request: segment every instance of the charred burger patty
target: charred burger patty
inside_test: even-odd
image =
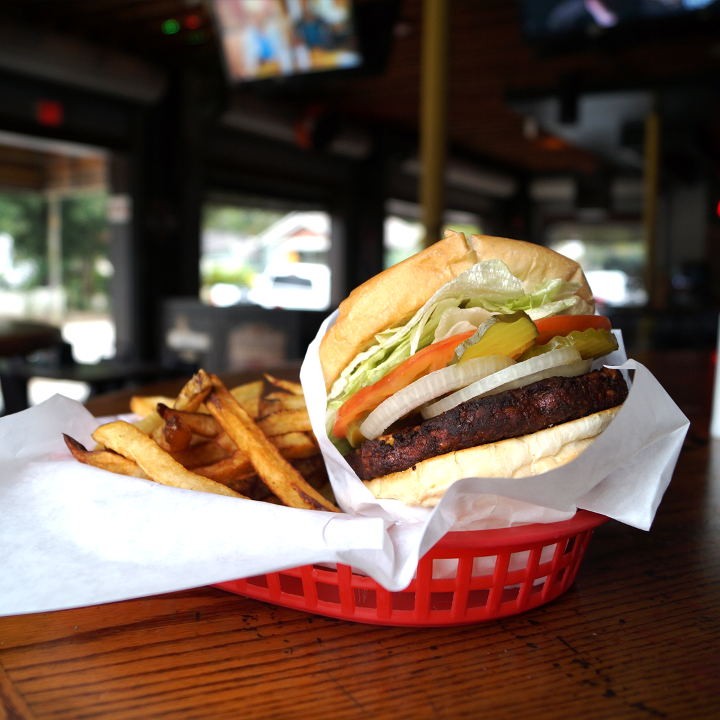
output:
[[[629,391],[620,371],[604,368],[599,371],[576,377],[551,377],[518,389],[510,390],[483,398],[470,400],[417,426],[401,430],[366,442],[346,456],[346,460],[363,481],[405,470],[424,460],[451,452],[529,434],[623,404]]]

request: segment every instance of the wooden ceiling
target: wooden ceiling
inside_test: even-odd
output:
[[[450,46],[448,95],[449,137],[455,148],[504,166],[535,172],[591,170],[595,161],[592,154],[541,133],[534,137],[523,132],[524,119],[510,108],[506,98],[512,93],[557,92],[570,81],[579,89],[650,89],[664,85],[703,82],[720,72],[720,37],[713,33],[647,42],[642,40],[610,50],[591,49],[573,54],[541,56],[522,39],[518,0],[450,0]],[[222,74],[222,65],[209,10],[205,0],[45,0],[41,2],[3,0],[5,18],[117,48],[163,66],[192,63],[208,72]],[[307,101],[320,99],[356,119],[416,131],[419,111],[421,0],[402,0],[394,29],[392,48],[385,71],[377,76],[332,81],[313,91]],[[169,18],[178,19],[183,27],[176,35],[162,34],[162,23]],[[185,28],[186,17],[196,18]]]

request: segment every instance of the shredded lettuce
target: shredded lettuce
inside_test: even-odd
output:
[[[575,293],[580,287],[579,283],[564,282],[558,279],[545,281],[529,293],[525,293],[522,282],[500,260],[490,260],[477,263],[439,289],[405,325],[383,331],[375,336],[375,343],[355,358],[341,374],[331,390],[328,405],[328,425],[331,432],[335,412],[349,397],[362,388],[375,383],[413,354],[436,340],[436,331],[440,325],[450,327],[458,309],[481,308],[490,313],[510,313],[523,310],[534,320],[557,314],[580,314],[590,312],[589,308]],[[482,318],[483,313],[474,313],[475,317]]]

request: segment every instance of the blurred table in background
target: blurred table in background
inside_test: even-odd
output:
[[[236,596],[211,587],[73,610],[0,619],[0,717],[53,719],[90,718],[293,718],[441,718],[472,717],[554,719],[560,717],[592,719],[720,718],[720,441],[707,441],[713,369],[712,354],[685,351],[637,355],[662,382],[693,424],[651,532],[643,532],[611,520],[597,529],[573,587],[558,599],[523,614],[483,624],[423,629],[367,626],[316,616]],[[127,411],[128,391],[95,398],[88,406],[98,415]],[[183,383],[179,381],[143,388],[143,394],[173,394]],[[225,377],[229,384],[260,377],[254,373]],[[297,377],[297,368],[284,368],[283,377]]]
[[[69,381],[86,384],[89,388],[91,397],[103,393],[123,387],[136,386],[159,380],[178,377],[180,372],[157,363],[131,362],[115,359],[110,359],[91,364],[75,362],[71,346],[63,340],[61,328],[41,322],[5,318],[0,320],[0,384],[3,396],[3,414],[8,415],[29,408],[28,384],[31,379],[38,377],[53,380]]]
[[[27,408],[27,391],[15,383],[12,368],[18,362],[24,363],[27,356],[34,352],[60,346],[63,342],[62,335],[60,328],[46,323],[28,320],[11,318],[0,318],[0,356],[3,360],[0,370],[0,384],[2,388],[5,414]]]
[[[9,318],[0,318],[0,357],[9,357],[19,355],[27,355],[37,350],[47,348],[62,342],[61,328],[49,324],[34,321]]]

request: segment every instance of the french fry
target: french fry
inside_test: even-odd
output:
[[[149,437],[130,424],[123,421],[117,421],[98,427],[92,435],[96,441],[130,459],[137,463],[150,479],[165,485],[235,497],[245,497],[221,484],[187,470],[162,449]]]
[[[156,411],[153,411],[142,419],[133,423],[136,428],[145,434],[149,436],[153,434],[155,430],[156,430],[162,426],[162,419]]]
[[[205,437],[216,437],[222,430],[216,420],[209,414],[198,412],[189,412],[168,407],[167,405],[160,403],[156,409],[165,422],[168,423],[170,418],[174,418],[193,433]]]
[[[268,374],[264,374],[264,376],[269,383],[285,390],[294,395],[303,396],[302,384],[276,378]]]
[[[282,409],[298,409],[306,407],[306,401],[304,395],[296,395],[285,392],[273,392],[265,395],[263,399],[270,401],[278,401],[281,403]]]
[[[263,388],[263,381],[259,380],[254,382],[235,387],[230,390],[231,395],[235,398],[250,416],[254,419],[258,417],[259,411],[259,404]]]
[[[172,404],[177,409],[189,411],[195,411],[200,407],[212,386],[208,375],[203,370],[199,370],[186,384]],[[156,432],[162,425],[162,419],[157,412],[153,411],[141,420],[132,424],[144,434],[158,436]]]
[[[322,509],[340,513],[327,489],[327,475],[317,442],[312,432],[301,384],[266,376],[266,380],[280,389],[262,397],[263,380],[239,386],[229,391],[217,377],[200,370],[183,388],[175,400],[162,396],[131,398],[131,410],[144,417],[136,423],[110,423],[97,429],[93,436],[99,444],[95,451],[87,451],[78,441],[65,437],[71,453],[80,461],[118,473],[150,479],[166,485],[264,501],[305,509]]]
[[[228,457],[233,452],[237,450],[233,443],[233,448],[230,452],[214,441],[207,441],[189,447],[185,450],[169,453],[173,458],[187,469],[192,470],[198,467],[211,464]]]
[[[228,457],[211,464],[194,468],[194,472],[199,475],[206,477],[225,484],[231,480],[251,476],[255,474],[253,467],[247,455],[238,450],[232,455]]]
[[[130,411],[142,417],[145,417],[155,411],[156,411],[157,405],[161,403],[171,407],[175,399],[164,396],[133,396],[130,401]]]
[[[260,399],[259,416],[264,417],[279,411],[305,409],[306,405],[304,396],[294,395],[287,393],[271,393]]]
[[[311,432],[312,428],[307,409],[300,409],[296,410],[283,410],[258,419],[257,423],[264,434],[270,437],[291,432]]]
[[[192,469],[197,474],[225,483],[229,480],[244,475],[255,473],[249,458],[232,443],[235,450],[232,454],[202,465],[194,465]],[[289,433],[284,435],[279,435],[268,439],[278,448],[283,457],[288,460],[307,458],[320,454],[319,448],[316,443],[303,433]]]
[[[235,443],[224,430],[214,438],[215,442],[230,453],[234,452],[238,449]]]
[[[320,451],[318,446],[307,434],[299,432],[291,432],[289,433],[277,435],[269,438],[273,445],[275,445],[286,460],[294,459],[307,458],[319,455]]]
[[[145,472],[133,461],[111,450],[99,450],[89,451],[82,444],[65,434],[63,434],[66,445],[74,457],[80,462],[121,475],[149,479]]]
[[[175,409],[191,412],[196,411],[202,404],[212,388],[212,383],[207,373],[201,369],[186,384],[180,392],[173,405]]]
[[[324,509],[333,512],[340,512],[337,508],[307,483],[297,470],[290,465],[228,391],[216,376],[212,376],[213,392],[207,397],[206,404],[210,412],[216,419],[242,452],[248,456],[257,473],[275,495],[285,504],[291,507],[307,509]]]
[[[165,422],[161,427],[153,433],[153,438],[162,449],[168,452],[176,452],[185,450],[191,445],[193,438],[193,434],[191,430],[182,420],[178,415],[173,414],[168,417],[164,418]]]

